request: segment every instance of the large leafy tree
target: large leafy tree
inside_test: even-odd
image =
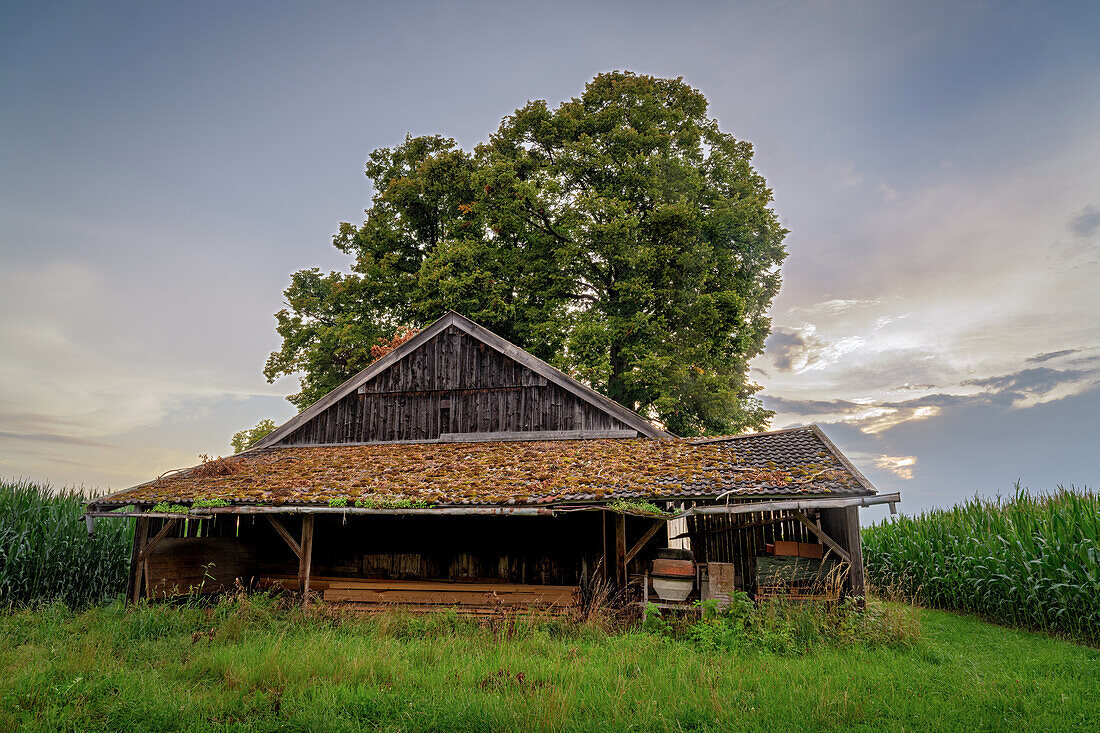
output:
[[[471,317],[619,401],[685,435],[765,427],[770,415],[753,395],[759,388],[747,378],[748,360],[760,353],[771,326],[766,312],[780,285],[779,267],[785,257],[784,231],[771,207],[772,193],[751,164],[752,146],[724,132],[707,115],[706,97],[681,81],[613,71],[593,78],[581,95],[551,110],[544,101],[531,102],[505,119],[489,141],[468,154],[443,137],[409,137],[399,148],[375,150],[365,170],[376,190],[362,227],[342,224],[333,244],[355,258],[350,273],[298,272],[286,292],[287,308],[276,314],[283,347],[269,358],[265,373],[270,380],[300,371],[303,391],[289,399],[302,408],[369,363],[371,346],[394,335],[404,324],[424,325],[449,308]]]

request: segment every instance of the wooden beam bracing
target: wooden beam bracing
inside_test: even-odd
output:
[[[798,511],[793,511],[792,515],[803,524],[828,547],[844,561],[851,564],[852,558],[848,551],[842,547],[804,514]]]
[[[661,528],[667,524],[667,520],[663,519],[653,521],[653,523],[626,554],[625,561],[628,566],[631,561],[657,533]]]
[[[279,534],[297,558],[301,559],[302,555],[302,549],[298,542],[294,540],[292,536],[279,519],[275,515],[270,514],[265,515],[274,529]]]
[[[144,562],[150,554],[160,542],[178,523],[178,519],[172,519],[167,521],[156,535],[145,546],[138,555],[138,562]]]

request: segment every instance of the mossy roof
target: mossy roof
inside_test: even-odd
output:
[[[638,438],[522,442],[436,443],[269,447],[163,477],[92,502],[94,507],[165,502],[186,504],[199,500],[219,499],[235,504],[326,505],[334,499],[382,506],[408,501],[420,505],[549,505],[584,502],[606,502],[621,498],[648,499],[704,498],[730,492],[735,496],[847,496],[873,494],[875,490],[815,426],[707,440]]]

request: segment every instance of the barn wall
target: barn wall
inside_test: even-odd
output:
[[[281,440],[280,445],[432,440],[444,433],[600,430],[630,429],[616,418],[456,328],[450,327]]]

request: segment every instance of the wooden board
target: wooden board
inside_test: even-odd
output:
[[[576,586],[438,581],[405,581],[315,577],[310,580],[312,590],[320,592],[326,601],[340,603],[356,603],[413,606],[508,606],[574,607],[578,591]],[[286,576],[264,576],[258,580],[257,587],[297,591],[297,578]]]
[[[186,594],[192,592],[211,593],[231,589],[238,578],[246,585],[251,583],[256,574],[256,559],[253,549],[249,544],[235,538],[216,537],[212,538],[165,538],[150,552],[145,564],[147,589],[146,597],[159,598]]]
[[[471,589],[467,591],[445,590],[388,589],[384,590],[366,589],[340,589],[329,587],[324,593],[324,600],[332,602],[356,602],[433,605],[447,606],[456,605],[515,605],[570,606],[574,605],[574,596],[571,589],[565,592],[531,593],[512,593]]]
[[[731,602],[731,596],[740,590],[741,579],[737,574],[737,564],[713,562],[707,564],[707,570],[708,582],[706,586],[707,591],[705,600],[710,599],[717,600],[719,608],[727,608]]]

